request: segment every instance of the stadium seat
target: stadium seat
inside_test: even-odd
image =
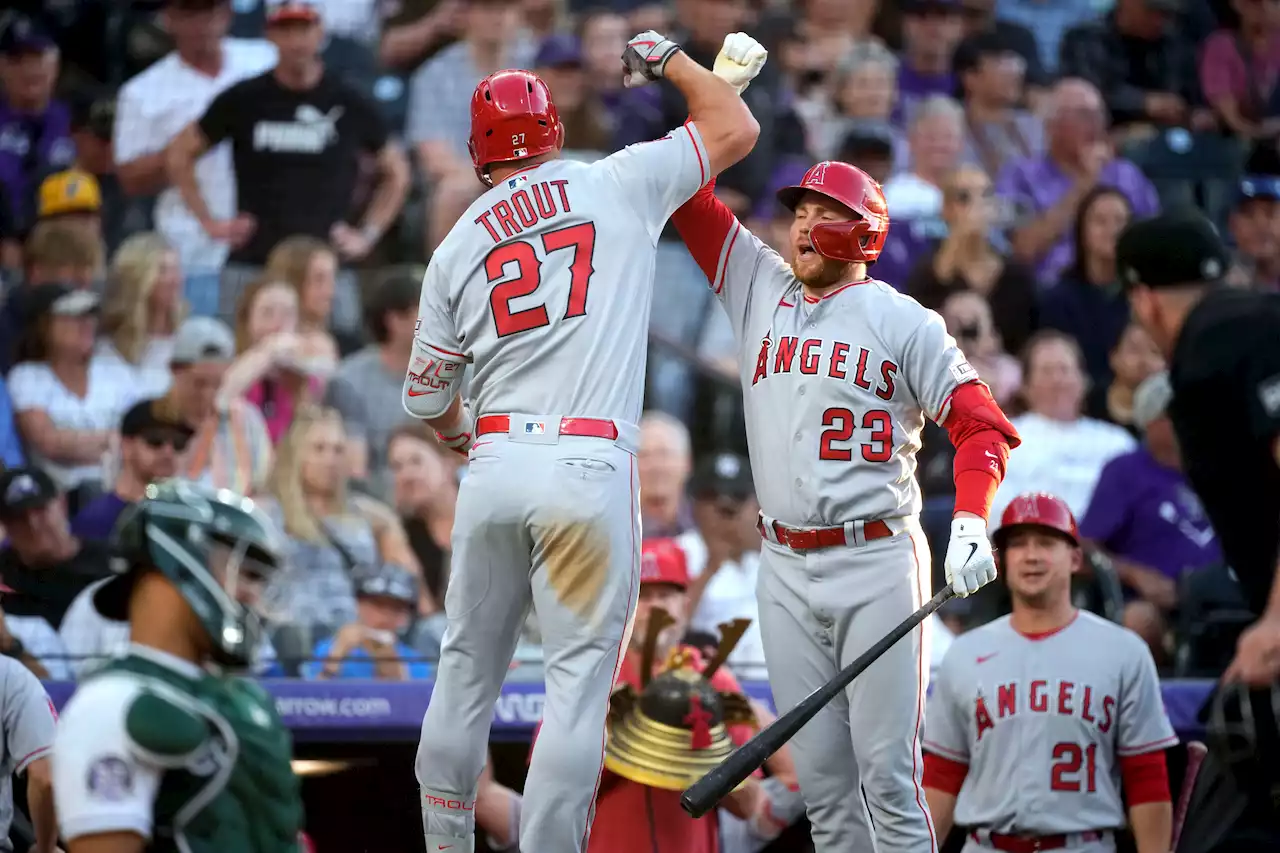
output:
[[[1256,618],[1248,609],[1233,575],[1225,564],[1217,564],[1184,574],[1179,585],[1179,617],[1175,632],[1174,673],[1176,677],[1217,677],[1232,660],[1240,633]]]
[[[300,677],[302,663],[309,659],[319,638],[313,626],[294,623],[283,623],[273,627],[270,632],[270,639],[286,677],[295,678]]]

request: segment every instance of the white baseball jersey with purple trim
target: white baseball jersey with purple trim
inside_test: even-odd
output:
[[[1178,742],[1165,710],[1155,665],[1144,641],[1129,630],[1085,611],[1064,628],[1049,635],[1027,636],[1015,631],[1008,616],[956,637],[942,664],[926,708],[924,749],[970,767],[956,802],[955,823],[1003,834],[1050,835],[1122,828],[1127,823],[1121,793],[1120,758],[1169,748]]]

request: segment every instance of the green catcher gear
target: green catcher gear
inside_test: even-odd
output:
[[[257,593],[280,564],[283,540],[273,524],[253,501],[226,489],[211,489],[186,480],[171,480],[147,487],[144,499],[123,514],[114,531],[119,574],[100,588],[93,597],[96,609],[107,619],[127,621],[129,599],[135,578],[147,571],[159,571],[175,585],[210,636],[215,661],[232,666],[247,666],[263,633],[262,619],[256,608]]]

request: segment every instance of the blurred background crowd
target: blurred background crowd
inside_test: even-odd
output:
[[[670,86],[623,90],[618,58],[629,35],[656,27],[709,67],[726,33],[747,30],[770,48],[770,62],[744,96],[762,127],[756,151],[720,178],[717,192],[742,220],[783,250],[789,216],[772,195],[821,157],[850,160],[884,182],[893,228],[873,274],[936,310],[1023,435],[991,518],[1023,490],[1059,494],[1081,521],[1091,564],[1079,580],[1081,603],[1142,633],[1165,673],[1187,675],[1218,666],[1209,636],[1235,617],[1213,531],[1183,477],[1165,409],[1170,394],[1161,355],[1130,318],[1114,265],[1116,236],[1130,218],[1189,201],[1215,219],[1236,248],[1232,281],[1243,288],[1280,286],[1280,3],[1267,0],[300,0],[268,6],[257,0],[15,2],[0,18],[0,430],[3,609],[0,644],[47,677],[65,680],[125,641],[88,606],[86,590],[108,571],[105,541],[115,519],[154,479],[179,474],[256,496],[291,539],[290,566],[272,592],[277,625],[259,671],[296,677],[428,678],[439,641],[459,464],[401,410],[400,392],[414,329],[422,268],[445,233],[480,192],[466,150],[471,90],[500,67],[533,68],[548,81],[566,126],[566,157],[592,160],[681,124],[686,107]],[[674,239],[660,245],[640,473],[646,538],[677,538],[688,558],[690,629],[706,632],[728,617],[753,617],[758,539],[731,333],[687,251]],[[952,499],[950,443],[931,426],[920,458],[926,521],[941,561]],[[947,611],[940,638],[992,617],[1004,607],[999,584]],[[747,635],[732,661],[744,676],[762,663],[758,638]],[[537,625],[531,621],[517,661],[537,666]]]

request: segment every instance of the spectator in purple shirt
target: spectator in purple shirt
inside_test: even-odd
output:
[[[0,184],[11,207],[10,214],[21,234],[34,223],[36,188],[48,173],[69,168],[75,159],[75,147],[71,138],[70,112],[67,106],[53,98],[53,90],[59,74],[59,50],[49,36],[35,21],[16,13],[0,23],[0,83],[4,87],[0,101]]]
[[[964,33],[960,4],[954,0],[903,0],[902,9],[903,60],[898,73],[899,98],[894,118],[899,127],[908,125],[917,102],[931,95],[955,95],[956,86],[952,66],[953,54]]]
[[[173,477],[177,474],[179,461],[194,433],[162,400],[148,399],[135,404],[123,416],[120,428],[120,469],[111,492],[99,496],[85,505],[71,521],[71,532],[82,539],[104,541],[108,539],[121,513],[129,506],[142,499],[144,491],[149,484]]]
[[[1183,475],[1176,439],[1166,409],[1172,395],[1167,372],[1161,371],[1142,382],[1134,396],[1134,421],[1144,435],[1140,448],[1117,457],[1104,467],[1080,526],[1082,537],[1110,557],[1130,599],[1125,611],[1125,624],[1147,639],[1158,659],[1163,655],[1164,617],[1177,606],[1177,582],[1181,574],[1222,560],[1219,543],[1199,501]]]
[[[1072,78],[1059,81],[1050,95],[1046,126],[1046,153],[1008,162],[996,181],[997,194],[1012,204],[1015,227],[1011,237],[1015,258],[1035,266],[1040,284],[1051,285],[1073,261],[1072,230],[1080,203],[1098,184],[1116,188],[1128,199],[1135,219],[1157,214],[1159,205],[1155,188],[1134,163],[1116,156],[1107,137],[1106,114],[1097,88],[1083,80]]]

